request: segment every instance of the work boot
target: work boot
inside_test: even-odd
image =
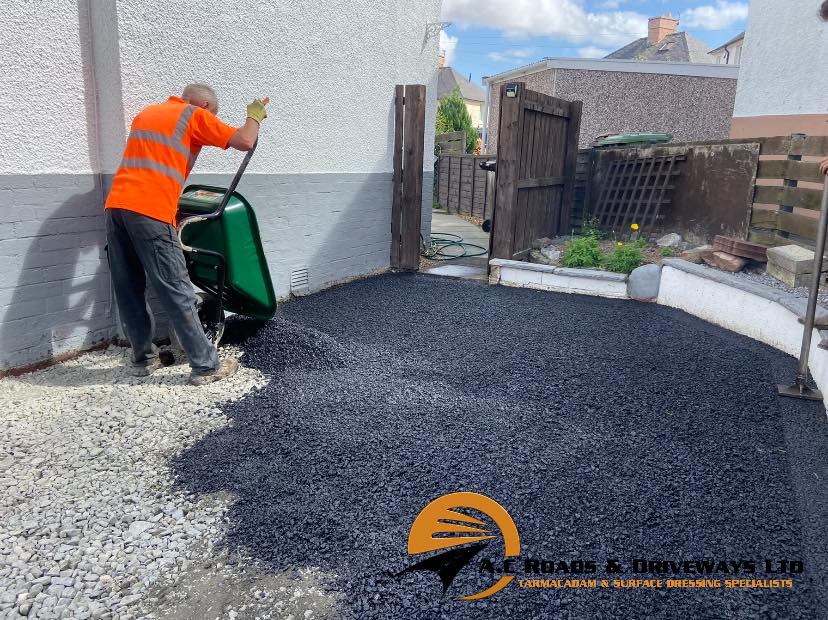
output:
[[[197,375],[191,374],[189,378],[189,384],[197,386],[204,385],[227,378],[235,374],[239,367],[238,361],[232,358],[221,361],[218,369],[209,374]]]
[[[160,359],[156,356],[148,365],[132,365],[128,367],[127,371],[131,376],[138,377],[142,377],[151,375],[156,370],[162,366]]]

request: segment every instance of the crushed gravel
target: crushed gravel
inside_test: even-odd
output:
[[[244,349],[243,363],[267,377],[265,386],[220,406],[228,421],[181,453],[172,466],[181,492],[209,495],[222,491],[235,498],[227,511],[226,549],[253,559],[277,574],[313,570],[327,577],[316,585],[341,595],[335,611],[304,611],[305,617],[396,618],[821,618],[828,607],[828,426],[823,405],[777,397],[774,383],[792,379],[796,361],[778,351],[668,308],[639,303],[499,287],[427,276],[390,275],[344,285],[282,306],[279,319],[255,334],[244,321],[230,324],[227,338]],[[432,498],[458,490],[481,492],[501,503],[513,517],[521,536],[522,556],[558,560],[656,559],[801,560],[806,568],[790,589],[522,590],[514,586],[478,603],[455,600],[492,582],[472,565],[460,572],[445,597],[435,574],[394,575],[414,562],[406,553],[408,530],[415,516]],[[486,552],[497,558],[496,543]]]
[[[168,465],[171,456],[228,423],[218,406],[225,401],[239,398],[265,382],[261,372],[247,367],[228,380],[198,388],[187,385],[188,365],[158,369],[151,377],[137,378],[126,375],[127,349],[112,347],[28,375],[0,379],[0,618],[137,618],[154,586],[174,582],[191,568],[195,559],[223,537],[223,520],[230,498],[187,497],[173,487]],[[226,348],[222,355],[240,355],[238,349]]]
[[[736,273],[736,277],[742,278],[757,284],[765,285],[778,290],[782,290],[800,298],[809,298],[810,291],[808,287],[790,287],[779,280],[767,274],[762,267],[761,269],[747,270]],[[828,306],[828,291],[823,286],[818,293],[818,302],[824,306]]]

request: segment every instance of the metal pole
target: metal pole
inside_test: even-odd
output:
[[[798,367],[795,382],[791,385],[778,384],[778,391],[780,395],[810,400],[823,400],[820,391],[807,385],[808,371],[808,364],[821,274],[826,241],[826,232],[828,228],[828,181],[824,185],[819,224],[814,257],[813,275],[804,322],[803,336]]]

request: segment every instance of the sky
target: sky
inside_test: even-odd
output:
[[[440,46],[447,54],[447,64],[475,83],[481,84],[482,78],[537,61],[547,56],[599,58],[647,34],[647,18],[670,13],[680,21],[678,29],[689,33],[714,48],[719,46],[745,29],[748,7],[748,1],[730,0],[443,0],[442,19],[452,24],[440,34]]]

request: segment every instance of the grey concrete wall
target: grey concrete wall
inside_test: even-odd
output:
[[[732,79],[648,73],[633,73],[585,70],[549,69],[515,79],[526,83],[528,88],[567,100],[582,100],[583,104],[580,144],[582,148],[590,145],[597,136],[610,133],[654,131],[672,133],[676,142],[715,140],[726,139],[729,135],[736,93],[736,80]],[[499,82],[492,89],[487,152],[492,153],[496,151],[499,111]]]
[[[0,370],[23,366],[58,355],[84,349],[116,335],[116,308],[111,304],[109,274],[106,264],[102,190],[97,175],[49,175],[0,175],[0,255],[4,264],[0,274]],[[238,187],[256,210],[263,242],[278,298],[290,296],[290,273],[297,269],[308,269],[310,293],[337,282],[389,267],[391,211],[391,175],[386,173],[366,174],[318,174],[297,175],[248,174]],[[424,175],[422,232],[427,236],[430,229],[432,172]],[[232,175],[193,175],[189,182],[226,186]],[[166,319],[154,304],[158,337],[166,336]]]
[[[333,174],[319,173],[296,175],[251,174],[244,176],[237,189],[255,208],[277,298],[286,298],[290,293],[290,275],[293,270],[308,269],[310,290],[317,290],[337,282],[390,267],[390,246],[392,175],[387,173],[365,174]],[[430,231],[432,173],[425,173],[421,231]],[[188,183],[227,186],[231,175],[200,174],[192,176]]]
[[[114,336],[114,308],[110,314],[110,286],[104,251],[104,225],[100,185],[95,175],[46,174],[42,175],[0,175],[0,255],[3,267],[0,271],[0,369],[24,365],[89,346]]]

